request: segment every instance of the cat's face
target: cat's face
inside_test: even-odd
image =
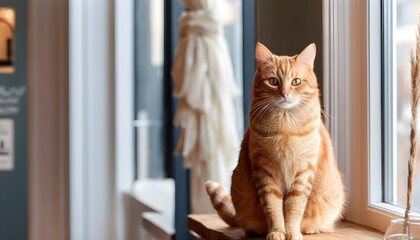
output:
[[[313,65],[316,53],[316,48],[314,44],[311,44],[298,55],[292,57],[286,56],[277,56],[273,54],[261,43],[257,43],[256,50],[256,54],[257,70],[254,81],[254,90],[253,94],[254,104],[260,103],[261,106],[268,104],[267,108],[288,111],[294,109],[299,109],[305,105],[310,104],[312,99],[318,96],[317,80],[313,71]]]

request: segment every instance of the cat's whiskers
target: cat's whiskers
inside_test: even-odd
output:
[[[324,117],[326,119],[330,120],[334,120],[334,117],[333,117],[322,109],[322,106],[320,109],[321,113]],[[302,98],[302,101],[305,101],[303,102],[311,106],[312,107],[316,106],[316,104],[315,103],[308,100],[309,99]]]
[[[252,118],[254,114],[256,114],[260,113],[262,109],[268,105],[269,105],[269,104],[272,100],[271,96],[269,99],[262,100],[262,101],[255,104],[250,108],[250,118]]]
[[[263,97],[261,101],[261,99],[257,102],[255,104],[253,100],[252,105],[251,107],[259,104],[267,100],[271,100],[273,98],[271,97],[264,97],[264,99]]]
[[[253,103],[250,109],[250,111],[254,110],[254,109],[259,107],[259,106],[263,105],[272,100],[272,97],[263,97],[266,99],[261,100],[258,102],[257,103]]]
[[[269,103],[265,108],[260,115],[259,119],[256,121],[259,121],[261,117],[264,117],[264,114],[268,111],[266,110],[270,109],[270,106],[274,105],[273,101],[269,102]],[[269,110],[268,112],[270,112]]]
[[[270,112],[272,112],[274,108],[278,107],[277,106],[274,102],[272,105],[271,103],[271,107],[269,111]]]
[[[252,107],[250,109],[250,114],[253,111],[257,110],[258,108],[262,107],[270,101],[272,100],[270,99],[266,99],[264,100],[263,100],[252,105]]]
[[[323,114],[324,118],[325,118],[329,120],[334,120],[334,117],[329,114],[324,110],[323,109],[322,107],[321,109],[321,113]]]
[[[272,96],[261,96],[263,97],[254,98],[252,99],[265,99],[258,102],[256,103],[251,107],[250,112],[250,118],[252,118],[253,116],[254,121],[258,121],[268,112],[270,112],[278,106],[277,103],[278,99]]]
[[[268,101],[266,105],[265,105],[260,108],[259,109],[259,110],[257,114],[254,119],[255,119],[256,122],[258,118],[259,119],[262,115],[263,117],[263,111],[264,113],[267,108],[271,103],[271,101]]]

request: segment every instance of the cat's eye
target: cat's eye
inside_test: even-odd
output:
[[[269,85],[274,86],[278,86],[279,84],[279,83],[278,79],[274,78],[269,78],[267,81]]]
[[[292,80],[291,84],[294,86],[299,86],[301,83],[301,79],[300,78],[296,78]]]

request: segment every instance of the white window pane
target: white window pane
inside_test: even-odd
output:
[[[242,54],[243,50],[242,23],[242,0],[223,0],[222,3],[223,14],[224,34],[228,45],[229,51],[232,61],[234,76],[239,89],[243,89],[243,79],[242,75],[243,71],[243,61]],[[235,102],[237,112],[236,116],[238,117],[237,122],[238,132],[242,138],[243,128],[243,103],[242,96],[238,96]]]
[[[137,170],[137,178],[141,179],[146,178],[164,178],[164,128],[163,124],[164,120],[164,74],[163,64],[164,48],[164,4],[163,0],[138,0],[136,3],[136,40],[135,38],[136,50],[135,98],[136,122],[135,120],[136,131],[136,148]]]
[[[388,184],[385,189],[390,197],[386,200],[390,203],[405,207],[406,202],[407,176],[407,163],[409,156],[409,139],[411,112],[410,103],[411,89],[410,76],[411,72],[410,59],[411,50],[415,48],[415,44],[420,8],[420,0],[396,0],[396,6],[394,26],[384,26],[394,28],[393,34],[395,51],[393,55],[393,64],[394,72],[392,81],[395,88],[393,92],[395,96],[396,107],[393,111],[393,119],[397,122],[393,125],[395,138],[392,142],[396,145],[393,148],[395,152],[387,161],[393,161],[388,166],[393,173],[392,176],[385,176],[394,178]],[[415,176],[414,192],[413,197],[414,201],[413,206],[414,211],[420,212],[420,171],[418,170]],[[416,161],[418,166],[420,166],[420,151],[417,151],[417,156]],[[384,131],[391,131],[389,128]],[[384,81],[390,81],[388,78]],[[384,146],[385,148],[391,146]]]

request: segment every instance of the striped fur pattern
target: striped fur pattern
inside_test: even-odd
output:
[[[235,218],[236,212],[234,206],[233,206],[230,194],[224,189],[224,187],[217,183],[212,181],[207,181],[206,184],[206,189],[208,194],[209,194],[212,204],[223,220],[227,223],[232,226],[238,226],[238,224]]]
[[[329,134],[322,121],[317,80],[313,70],[313,65],[316,53],[316,46],[312,43],[299,54],[294,57],[273,55],[264,45],[258,43],[256,47],[257,70],[254,78],[253,97],[250,112],[250,125],[243,139],[238,164],[232,175],[231,196],[224,192],[222,187],[213,182],[208,182],[206,186],[213,203],[219,214],[229,225],[241,225],[250,236],[265,235],[267,239],[285,239],[289,240],[302,239],[302,233],[307,234],[333,231],[335,222],[342,216],[345,199],[342,177],[337,167]]]

